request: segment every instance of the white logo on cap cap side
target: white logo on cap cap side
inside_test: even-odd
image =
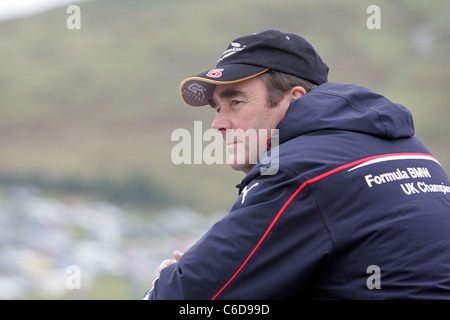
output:
[[[225,50],[221,57],[218,61],[219,62],[228,57],[238,52],[243,50],[246,46],[245,44],[242,48],[241,45],[241,44],[233,42],[230,44],[232,47],[232,48]]]

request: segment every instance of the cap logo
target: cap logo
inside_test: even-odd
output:
[[[241,47],[241,44],[236,42],[231,42],[231,43],[228,49],[223,53],[221,57],[218,61],[219,62],[228,57],[242,50],[247,46],[245,45]]]
[[[205,99],[205,93],[207,90],[207,88],[203,87],[201,84],[197,83],[193,83],[187,87],[187,91],[189,92],[183,92],[185,93],[189,96],[193,98],[198,101],[203,102]]]
[[[221,68],[223,69],[213,69],[209,71],[206,75],[207,76],[211,78],[218,78],[222,76],[222,71],[225,69]]]

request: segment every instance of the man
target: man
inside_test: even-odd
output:
[[[327,82],[328,68],[310,44],[298,35],[270,30],[236,39],[228,47],[214,69],[186,79],[180,87],[183,101],[192,106],[210,105],[218,112],[212,126],[223,134],[231,158],[230,163],[233,169],[240,170],[246,174],[239,186],[239,196],[229,214],[219,221],[194,245],[185,253],[175,252],[175,260],[165,260],[160,267],[160,275],[144,298],[150,299],[450,299],[450,183],[440,164],[414,135],[412,116],[406,108],[358,85]],[[253,128],[257,135],[255,148],[244,138],[226,133],[238,129],[246,132]],[[255,151],[258,161],[250,161]],[[263,171],[272,166],[275,170]]]

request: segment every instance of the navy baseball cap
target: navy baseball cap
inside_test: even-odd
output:
[[[327,82],[329,68],[322,60],[310,43],[303,38],[294,34],[281,32],[277,30],[268,30],[261,32],[241,37],[232,41],[222,55],[214,68],[200,74],[186,78],[181,84],[180,93],[183,100],[186,104],[193,106],[203,106],[208,104],[213,94],[216,85],[234,83],[246,80],[262,74],[270,69],[296,76],[318,85]]]

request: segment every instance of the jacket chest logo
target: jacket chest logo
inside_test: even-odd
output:
[[[244,187],[244,188],[241,193],[242,197],[241,203],[243,204],[245,202],[245,198],[246,198],[248,192],[254,187],[258,186],[259,184],[260,183],[256,183],[254,184],[249,188],[248,189],[248,185]]]

